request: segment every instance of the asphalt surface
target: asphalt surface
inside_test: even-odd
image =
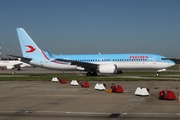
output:
[[[158,120],[180,120],[180,103],[176,100],[159,100],[158,97],[160,91],[164,89],[168,89],[173,91],[178,99],[178,94],[180,86],[180,81],[156,81],[150,80],[152,81],[108,81],[100,82],[106,84],[106,88],[109,90],[112,84],[120,85],[124,88],[124,93],[107,93],[104,91],[100,91],[94,90],[94,87],[97,82],[95,81],[88,82],[90,83],[90,88],[83,88],[80,86],[71,86],[69,81],[67,81],[67,84],[60,84],[59,82],[43,81],[0,81],[0,120],[60,120],[58,119],[65,120],[149,120],[153,119]],[[150,96],[135,96],[134,93],[137,87],[144,87],[150,89]],[[29,68],[20,72],[36,72],[37,69],[33,69],[32,71],[28,71]],[[39,72],[47,72],[50,70],[43,70]],[[11,72],[10,70],[5,72]]]
[[[55,83],[50,81],[48,82],[43,81],[39,82],[33,81],[28,81],[24,82],[20,81],[0,81],[0,120],[32,120],[36,119],[41,120],[57,119],[74,120],[85,120],[83,119],[92,120],[119,120],[140,119],[144,120],[155,119],[180,119],[180,104],[175,100],[168,101],[166,100],[160,100],[157,98],[159,93],[162,89],[168,89],[173,90],[177,97],[178,90],[177,87],[179,87],[180,83],[179,81],[165,81],[161,82],[155,81],[136,81],[126,82],[128,81],[120,82],[101,82],[106,84],[108,89],[112,84],[121,85],[125,91],[124,93],[107,93],[104,91],[98,91],[93,89],[96,83],[95,81],[90,82],[90,88],[83,88],[79,86],[72,86],[69,84],[69,80],[67,84],[61,84],[58,82]],[[138,86],[145,87],[150,89],[150,96],[143,97],[141,96],[135,96],[134,93]]]

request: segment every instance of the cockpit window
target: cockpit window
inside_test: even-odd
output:
[[[168,60],[168,58],[160,58],[163,60]]]

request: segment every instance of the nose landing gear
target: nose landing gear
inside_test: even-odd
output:
[[[157,72],[156,75],[157,77],[160,76],[160,72]]]

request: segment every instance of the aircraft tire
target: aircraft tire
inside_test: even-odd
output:
[[[89,71],[89,73],[88,71],[86,75],[89,76],[97,76],[97,72],[95,71],[91,72],[93,71]]]

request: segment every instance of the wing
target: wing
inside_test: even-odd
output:
[[[14,68],[20,68],[20,64],[21,65],[24,63],[19,63],[17,64],[11,64],[16,67]]]
[[[57,59],[59,58],[55,59],[55,61],[69,62],[70,62],[70,65],[76,65],[80,67],[82,67],[86,70],[96,70],[99,65],[99,64],[92,63],[77,61],[73,60],[61,59]]]

